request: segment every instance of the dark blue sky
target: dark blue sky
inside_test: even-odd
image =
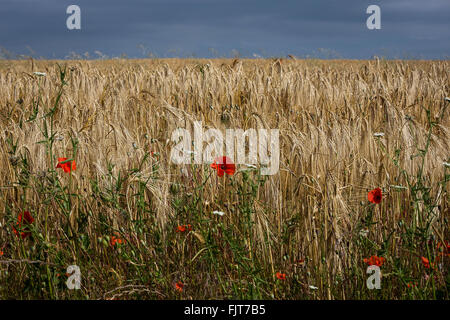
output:
[[[32,55],[36,57],[63,58],[73,52],[80,54],[87,52],[94,58],[100,56],[94,52],[98,51],[110,57],[119,56],[123,53],[130,57],[142,57],[151,53],[160,57],[198,57],[231,56],[239,52],[240,56],[255,57],[284,56],[288,54],[304,57],[309,56],[327,58],[369,58],[375,55],[391,58],[412,58],[441,59],[450,57],[450,0],[286,0],[121,0],[0,0],[0,47],[16,54]],[[381,7],[382,30],[368,30],[366,26],[366,8],[373,3]],[[66,26],[66,8],[74,3],[81,8],[81,30],[69,31]]]

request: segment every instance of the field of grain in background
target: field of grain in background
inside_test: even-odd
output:
[[[0,298],[107,298],[127,299],[252,298],[274,299],[448,298],[448,254],[431,268],[424,268],[420,257],[431,259],[439,254],[434,244],[448,242],[449,194],[448,184],[441,183],[449,172],[444,163],[450,160],[449,112],[444,98],[450,95],[449,61],[410,61],[230,60],[155,59],[151,60],[66,61],[0,61],[0,263]],[[193,121],[202,121],[204,128],[280,129],[280,171],[274,176],[258,177],[258,170],[240,171],[232,176],[207,178],[212,170],[208,165],[183,166],[170,164],[171,132],[177,128],[191,128]],[[366,265],[362,260],[373,255],[384,256],[382,290],[366,289]],[[51,125],[46,114],[55,103],[61,81],[57,63],[67,67],[66,82],[52,121],[54,135],[51,153],[46,149],[42,132],[45,123]],[[11,231],[18,214],[25,210],[34,215],[33,236],[22,240]],[[426,211],[415,189],[408,185],[404,173],[417,178],[419,172],[422,186],[430,186],[429,194],[436,206]],[[79,265],[82,273],[82,290],[68,290],[65,285],[67,265]],[[75,158],[77,169],[67,174],[55,168],[58,157]],[[367,202],[367,192],[378,187],[383,190],[383,200],[378,206]],[[111,245],[111,236],[125,240],[119,246]],[[187,232],[176,232],[177,226],[190,224]],[[425,157],[416,156],[427,144],[428,148]],[[430,119],[439,123],[434,126],[429,137]],[[224,216],[213,215],[212,211],[224,211]],[[47,73],[45,77],[34,75],[35,71]]]

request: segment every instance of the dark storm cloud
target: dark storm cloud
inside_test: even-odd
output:
[[[450,1],[446,0],[346,0],[312,0],[308,1],[290,0],[151,0],[108,1],[104,0],[1,0],[0,13],[0,46],[17,53],[30,54],[28,47],[35,51],[35,56],[63,57],[72,51],[79,53],[89,52],[92,57],[95,49],[111,56],[123,53],[137,57],[153,52],[161,56],[168,55],[182,56],[191,55],[201,56],[228,55],[234,49],[247,56],[258,55],[323,55],[333,57],[368,58],[374,55],[386,55],[390,57],[403,57],[443,58],[450,53],[450,35],[448,19],[450,15]],[[70,31],[66,29],[66,8],[72,4],[80,5],[82,13],[82,30]],[[380,5],[382,12],[382,29],[374,31],[366,29],[365,22],[367,17],[366,8],[371,4]]]

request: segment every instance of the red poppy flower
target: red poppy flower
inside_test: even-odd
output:
[[[71,171],[75,171],[76,169],[76,162],[74,161],[70,161],[66,162],[65,161],[69,159],[67,158],[58,158],[58,166],[57,164],[56,168],[61,168],[67,173]]]
[[[382,197],[382,191],[380,188],[376,188],[368,193],[368,200],[373,203],[377,204],[381,203]]]
[[[125,243],[125,240],[119,238],[113,235],[111,238],[110,243],[112,247],[113,245],[113,247],[117,244],[121,244]]]
[[[180,281],[179,281],[175,283],[175,289],[180,292],[184,291],[183,290],[184,284]]]
[[[0,256],[3,256],[4,254],[4,253],[1,249],[0,251]]]
[[[230,158],[229,158],[225,156],[217,158],[216,158],[212,164],[211,163],[211,168],[217,170],[218,177],[222,177],[225,173],[229,175],[233,175],[234,174],[236,170],[236,166],[235,165]]]
[[[180,225],[176,228],[176,232],[179,232],[192,231],[192,227],[189,223],[188,225]]]
[[[450,256],[450,242],[445,241],[444,243],[440,242],[437,243],[436,249],[437,251],[439,256]]]
[[[181,225],[177,227],[176,232],[185,232],[186,231],[186,227],[183,225]]]
[[[276,275],[276,277],[280,280],[286,280],[286,274],[284,273],[277,272]]]
[[[428,259],[424,257],[421,257],[422,263],[424,266],[424,267],[428,269],[429,267],[430,269],[430,263]]]
[[[29,211],[25,211],[25,212],[19,214],[18,217],[16,225],[17,225],[19,230],[22,229],[22,233],[20,231],[20,235],[23,239],[31,235],[31,232],[28,226],[25,226],[34,223],[34,219],[31,215]],[[13,232],[18,236],[19,236],[19,232],[15,227],[11,227],[13,228]],[[24,224],[23,229],[22,227]]]
[[[380,267],[384,264],[385,260],[386,259],[382,257],[372,256],[371,257],[367,259],[368,258],[363,259],[364,263],[368,264],[369,266],[374,265]]]

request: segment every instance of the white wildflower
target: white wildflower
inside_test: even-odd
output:
[[[450,163],[449,162],[445,162],[444,160],[443,165],[446,167],[450,167]]]
[[[223,216],[225,213],[221,211],[213,211],[212,214],[219,215],[219,216]]]
[[[374,133],[374,136],[377,137],[383,137],[384,135],[384,133],[382,132],[378,132]]]
[[[309,285],[309,288],[313,290],[318,290],[318,287],[311,285]]]
[[[38,76],[45,77],[46,75],[46,73],[40,72],[34,72],[34,74]]]

